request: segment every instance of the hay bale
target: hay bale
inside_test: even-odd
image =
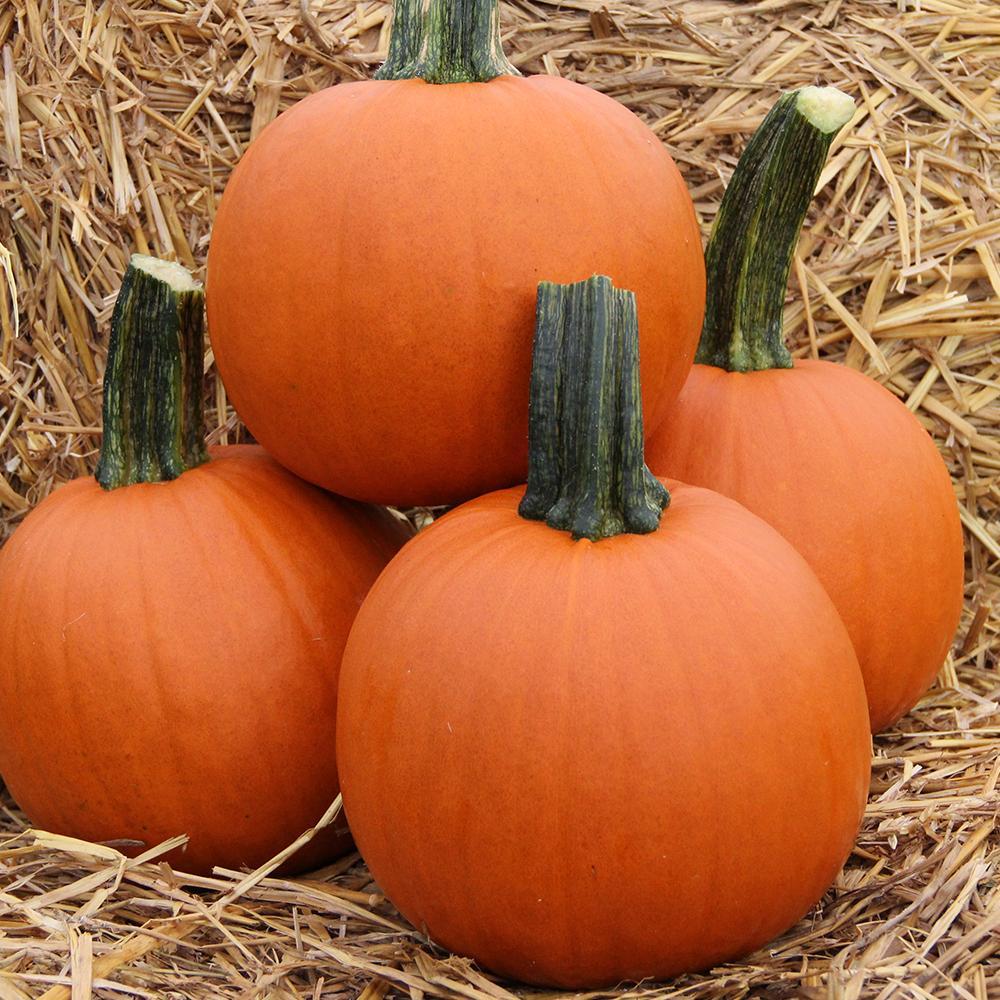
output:
[[[517,0],[503,6],[508,50],[522,70],[563,75],[605,91],[643,116],[672,151],[690,186],[706,232],[739,152],[780,89],[832,82],[858,98],[863,115],[835,148],[795,263],[785,325],[796,355],[834,358],[877,377],[910,406],[937,440],[953,474],[969,545],[967,612],[953,655],[924,703],[894,731],[878,738],[869,810],[855,853],[823,903],[784,938],[746,961],[661,988],[608,996],[767,997],[1000,997],[1000,833],[1000,716],[995,598],[1000,562],[1000,292],[997,131],[1000,114],[1000,9],[994,0],[675,0]],[[92,471],[98,446],[100,389],[111,303],[130,251],[151,252],[202,270],[213,215],[228,173],[252,137],[281,110],[320,87],[368,75],[385,49],[386,3],[345,0],[133,0],[6,0],[0,11],[0,158],[0,261],[11,281],[0,283],[0,536],[60,481]],[[508,997],[512,994],[459,960],[440,954],[400,921],[354,857],[303,882],[222,872],[212,879],[184,877],[157,866],[160,847],[135,863],[108,849],[30,833],[9,800],[0,819],[0,997],[235,997]],[[240,441],[243,432],[219,381],[210,375],[212,442]]]

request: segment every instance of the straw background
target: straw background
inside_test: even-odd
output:
[[[507,50],[524,72],[559,74],[591,85],[625,103],[653,127],[684,171],[706,233],[739,152],[780,90],[818,82],[836,83],[857,99],[859,115],[835,146],[795,262],[786,313],[787,333],[799,356],[818,355],[863,369],[899,395],[933,434],[953,475],[968,542],[967,609],[952,655],[920,708],[877,741],[869,810],[853,856],[824,901],[784,938],[742,963],[627,994],[696,997],[925,997],[1000,998],[1000,791],[1000,628],[996,599],[1000,557],[1000,293],[997,128],[1000,123],[1000,5],[994,0],[675,0],[517,0],[501,5]],[[0,290],[0,539],[61,481],[93,471],[99,439],[100,390],[111,307],[128,254],[135,249],[177,259],[201,273],[215,210],[229,171],[252,138],[285,107],[320,87],[369,75],[385,52],[387,4],[338,0],[0,0],[0,255],[10,280]],[[436,950],[400,921],[355,856],[305,881],[222,872],[214,879],[190,879],[160,866],[156,848],[138,863],[106,848],[32,834],[8,797],[0,800],[0,1000],[106,997],[233,998],[427,997],[506,998],[521,993]],[[212,441],[236,441],[243,434],[208,360]]]

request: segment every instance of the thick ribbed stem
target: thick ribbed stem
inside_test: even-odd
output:
[[[852,99],[833,87],[808,87],[782,95],[748,143],[724,195],[706,252],[708,293],[703,331],[695,361],[738,372],[791,367],[793,362],[783,340],[782,318],[789,271],[802,224],[834,136],[855,112]]]
[[[500,38],[498,0],[395,0],[388,58],[376,75],[376,79],[393,80],[419,78],[435,84],[487,82],[501,75],[520,75],[504,55]]]
[[[561,285],[545,282],[538,286],[534,348],[529,407],[529,469],[527,490],[518,511],[523,518],[546,521],[553,528],[570,531],[574,539],[587,538],[594,541],[624,533],[644,534],[656,530],[670,494],[645,466],[638,349],[638,328],[635,296],[631,291],[616,289],[608,277],[596,276],[577,284]]]
[[[96,478],[104,489],[170,480],[207,460],[203,422],[204,295],[201,287],[182,266],[141,255],[133,255],[123,280],[112,317],[110,345],[104,383],[103,418],[103,440]]]

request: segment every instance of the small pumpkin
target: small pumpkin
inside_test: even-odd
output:
[[[496,0],[397,0],[388,61],[375,80],[343,83],[311,95],[280,116],[255,140],[229,179],[214,225],[208,264],[208,308],[213,347],[228,393],[256,439],[290,470],[341,495],[397,505],[452,503],[523,481],[526,471],[526,409],[535,289],[542,277],[577,281],[601,269],[636,291],[643,316],[644,400],[652,427],[678,393],[693,358],[704,305],[704,268],[693,204],[672,159],[650,129],[622,105],[590,88],[553,76],[521,77],[502,53]]]
[[[297,479],[256,447],[204,448],[202,426],[203,294],[181,266],[136,255],[125,277],[114,315],[104,402],[104,437],[97,478],[80,478],[56,490],[29,515],[0,553],[0,774],[34,826],[94,841],[127,841],[132,853],[181,833],[190,836],[188,847],[167,858],[191,872],[259,865],[316,822],[339,791],[336,767],[329,745],[335,721],[337,673],[346,636],[363,595],[407,534],[387,513],[331,497]],[[329,830],[294,857],[293,866],[310,867],[343,851],[351,843],[344,832]]]
[[[837,606],[853,641],[865,679],[873,731],[885,729],[909,710],[932,682],[945,657],[961,614],[964,566],[962,532],[950,476],[932,440],[913,414],[885,388],[858,372],[828,361],[792,360],[782,338],[782,313],[789,268],[801,225],[833,137],[854,112],[851,99],[835,89],[809,87],[783,96],[749,143],[724,197],[706,253],[709,280],[708,307],[697,360],[667,423],[649,443],[648,460],[652,469],[730,495],[779,530],[809,562]]]
[[[666,489],[643,465],[635,300],[597,277],[577,286],[540,286],[530,422],[531,458],[528,487],[495,492],[456,508],[415,538],[386,568],[363,604],[347,643],[341,677],[337,743],[346,815],[375,879],[406,917],[438,942],[508,977],[559,988],[591,988],[694,970],[747,953],[792,925],[826,890],[852,847],[867,795],[870,740],[863,685],[849,638],[831,602],[803,560],[774,530],[727,497],[672,481],[670,508]]]

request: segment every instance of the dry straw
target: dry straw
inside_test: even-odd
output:
[[[662,987],[615,996],[1000,998],[1000,791],[1000,642],[994,605],[1000,567],[1000,291],[997,135],[1000,116],[1000,5],[994,0],[805,0],[519,1],[502,5],[507,47],[522,70],[586,81],[641,114],[673,152],[691,188],[706,231],[742,145],[780,90],[823,81],[846,89],[859,103],[853,126],[836,145],[795,263],[786,327],[798,356],[821,355],[865,370],[902,398],[935,437],[953,474],[968,541],[967,611],[951,658],[921,707],[877,743],[870,806],[855,852],[831,893],[791,933],[751,959]],[[225,177],[249,142],[281,109],[322,86],[367,76],[385,51],[386,3],[325,0],[5,0],[0,5],[0,245],[0,394],[0,525],[5,531],[62,480],[92,471],[98,442],[99,392],[111,302],[131,250],[168,256],[200,270]],[[10,801],[0,819],[0,1000],[106,997],[232,998],[409,997],[505,998],[515,992],[434,949],[400,921],[355,857],[304,881],[222,872],[212,879],[186,878],[159,864],[155,848],[139,863],[112,850],[29,833]],[[213,440],[234,441],[242,434],[220,383],[211,379]]]

